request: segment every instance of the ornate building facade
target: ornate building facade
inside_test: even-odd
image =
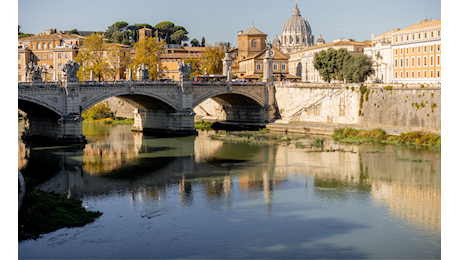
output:
[[[374,75],[370,76],[366,82],[395,83],[413,84],[428,83],[437,83],[441,82],[441,20],[434,20],[422,19],[421,21],[403,29],[394,29],[377,36],[372,35],[372,43],[370,47],[366,48],[364,53],[372,57],[374,61]]]

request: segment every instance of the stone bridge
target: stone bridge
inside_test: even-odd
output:
[[[274,86],[268,82],[241,85],[231,82],[221,82],[193,83],[189,81],[167,82],[139,81],[132,80],[123,82],[68,81],[51,83],[35,82],[18,83],[18,108],[26,113],[24,139],[52,141],[62,143],[86,143],[85,137],[82,132],[82,113],[99,102],[111,97],[117,97],[136,107],[133,130],[137,131],[159,133],[167,133],[177,135],[190,135],[196,133],[193,109],[202,102],[211,98],[222,106],[225,111],[228,121],[259,122],[264,122],[274,119],[275,110],[274,91]]]

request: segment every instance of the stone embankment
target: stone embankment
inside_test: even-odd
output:
[[[421,130],[441,134],[441,84],[364,84],[365,88],[358,84],[326,84],[275,82],[275,98],[279,116],[278,120],[266,124],[267,128],[277,131],[308,132],[319,134],[332,134],[335,128],[347,126],[362,129],[383,128],[390,134]],[[222,106],[213,100],[209,99],[196,106],[194,110],[196,114],[195,120],[207,119],[225,121],[226,113]],[[116,116],[128,117],[132,115],[133,107],[117,98],[111,98],[108,105],[120,115]]]

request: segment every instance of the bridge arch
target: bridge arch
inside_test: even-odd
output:
[[[206,100],[211,99],[216,102],[215,104],[217,110],[210,113],[200,106],[206,113],[206,114],[214,116],[220,120],[250,122],[262,122],[266,120],[265,106],[261,94],[260,98],[257,94],[239,90],[234,90],[230,91],[226,88],[221,90],[213,91],[205,94],[193,100],[192,108],[194,109]]]
[[[229,95],[238,96],[244,96],[246,101],[252,101],[262,107],[264,107],[264,103],[261,97],[259,97],[251,93],[235,90],[237,91],[232,91],[231,93],[227,90],[219,90],[217,91],[210,92],[204,95],[199,97],[193,101],[192,109],[193,108],[194,108],[206,100],[211,98],[215,98],[221,96],[231,96]],[[229,102],[230,104],[233,102]],[[233,100],[237,100],[237,97],[236,99]]]
[[[82,103],[82,112],[86,111],[86,110],[100,102],[104,100],[112,97],[116,97],[120,98],[129,103],[135,107],[139,109],[149,109],[171,111],[177,111],[177,106],[171,101],[162,96],[158,95],[154,93],[140,92],[120,91],[115,92],[105,93],[92,98],[88,101]]]
[[[57,116],[62,116],[63,114],[59,105],[59,100],[57,97],[54,101],[44,99],[37,97],[33,97],[28,95],[24,95],[18,94],[18,108],[27,113],[28,114],[38,114],[36,113],[53,114],[53,113]],[[56,105],[52,104],[56,102]]]

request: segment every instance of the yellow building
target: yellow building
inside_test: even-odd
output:
[[[239,61],[239,77],[250,80],[255,80],[259,79],[263,76],[263,72],[264,68],[263,60],[266,54],[265,49],[253,56]],[[288,66],[287,67],[289,56],[283,53],[276,48],[272,47],[273,53],[272,57],[273,59],[273,74],[278,80],[283,79],[298,80],[300,78],[289,75]]]
[[[247,30],[243,32],[240,31],[238,34],[238,60],[240,61],[256,55],[260,53],[260,51],[265,50],[265,42],[267,35],[254,27],[253,23],[252,26]]]
[[[160,60],[161,64],[165,67],[165,74],[164,78],[170,79],[174,81],[178,80],[178,73],[179,75],[178,66],[179,62],[186,59],[193,58],[198,59],[202,57],[205,47],[184,47],[178,48],[166,48],[164,53],[160,56]]]
[[[78,47],[82,44],[85,37],[74,34],[64,34],[60,32],[55,34],[41,34],[18,39],[18,62],[21,61],[18,65],[18,80],[22,81],[26,81],[25,74],[25,65],[31,62],[44,68],[43,75],[43,81],[49,81],[60,80],[62,77],[61,67],[66,61],[74,58],[78,52]]]
[[[428,21],[427,19],[423,19],[421,22],[397,31],[392,34],[393,71],[392,75],[394,83],[434,83],[441,82],[441,20]]]

